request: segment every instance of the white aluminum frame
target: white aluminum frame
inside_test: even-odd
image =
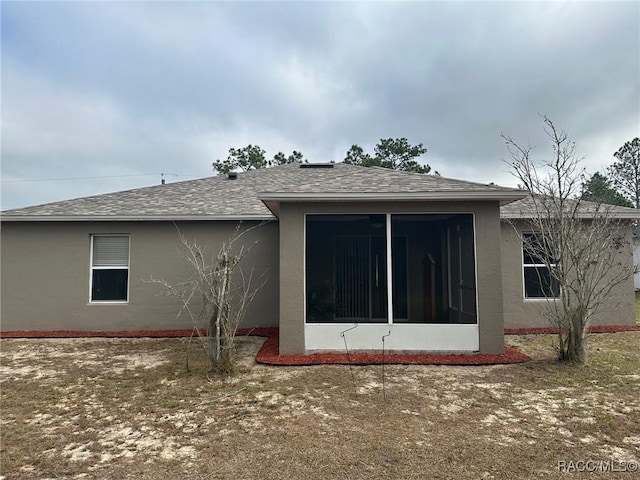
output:
[[[131,250],[131,235],[122,233],[110,233],[106,234],[90,234],[90,261],[89,284],[89,305],[121,305],[129,303],[130,293],[130,286],[131,270],[130,266]],[[94,267],[93,262],[94,237],[127,237],[128,243],[127,274],[127,296],[126,300],[92,300],[93,282],[93,270],[111,270],[116,269],[120,270],[125,268],[121,266],[116,268],[110,267]]]
[[[561,299],[562,293],[561,288],[558,296],[554,297],[549,296],[531,297],[526,296],[526,282],[525,269],[534,267],[537,268],[543,268],[548,270],[548,267],[544,264],[524,264],[524,243],[522,240],[521,245],[522,276],[522,297],[525,302],[553,301]],[[522,235],[531,235],[535,234],[535,232],[522,232]],[[554,266],[557,264],[554,263],[550,266]]]
[[[349,348],[356,350],[370,350],[382,348],[381,337],[390,333],[392,334],[385,338],[385,349],[402,351],[404,350],[446,352],[479,352],[479,335],[480,315],[478,307],[478,283],[476,221],[474,212],[377,212],[373,211],[359,214],[366,215],[384,214],[386,218],[387,254],[387,266],[388,323],[359,323],[357,328],[346,334]],[[475,324],[393,323],[392,259],[391,242],[393,233],[391,229],[391,215],[472,215],[473,230],[475,290],[477,320]],[[306,318],[307,311],[306,276],[307,215],[353,215],[354,212],[337,213],[333,212],[305,212],[303,235],[304,249],[303,272],[304,339],[306,351],[344,351],[344,340],[339,334],[349,328],[350,323],[307,323]]]

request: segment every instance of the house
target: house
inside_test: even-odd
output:
[[[510,328],[531,328],[549,326],[547,321],[541,316],[541,306],[548,303],[542,290],[546,288],[554,292],[546,298],[554,296],[560,298],[561,292],[556,282],[552,280],[546,267],[535,260],[535,255],[522,251],[522,236],[531,233],[531,227],[528,221],[534,212],[531,196],[501,207],[504,297],[505,327]],[[631,276],[610,292],[607,299],[591,321],[591,326],[623,325],[630,326],[635,325],[635,311],[634,280]],[[636,264],[632,249],[633,244],[632,233],[635,222],[640,215],[638,209],[586,202],[582,202],[579,207],[578,217],[583,218],[587,222],[594,217],[595,211],[606,209],[606,215],[612,219],[622,220],[626,226],[620,233],[623,239],[616,260],[617,264],[626,266],[629,270]],[[611,279],[617,275],[615,269],[609,273]]]
[[[268,279],[254,300],[243,326],[279,326],[282,354],[344,349],[341,333],[357,324],[347,335],[351,349],[380,349],[383,334],[388,350],[503,352],[504,327],[547,327],[539,311],[541,287],[528,273],[535,265],[523,264],[522,243],[512,227],[500,218],[515,215],[527,192],[496,186],[378,168],[367,168],[341,164],[295,164],[76,199],[3,212],[1,252],[1,330],[66,330],[91,331],[158,330],[192,327],[176,317],[179,306],[175,298],[159,296],[158,285],[146,281],[153,277],[178,282],[187,278],[190,270],[179,252],[180,243],[177,230],[215,252],[242,221],[242,228],[259,225],[242,238],[248,245],[258,241],[244,262]],[[609,309],[595,323],[633,324],[633,278],[618,288]],[[636,209],[619,209],[621,218],[637,218]],[[631,250],[623,253],[622,261],[631,261]]]

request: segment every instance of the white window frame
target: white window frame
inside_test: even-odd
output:
[[[129,304],[130,277],[131,279],[130,270],[131,244],[130,234],[90,234],[90,260],[89,283],[89,304],[96,304],[100,305],[111,304]],[[92,296],[93,290],[93,274],[94,270],[122,270],[126,268],[123,266],[110,266],[106,267],[102,266],[94,266],[93,263],[94,257],[93,253],[94,247],[94,239],[97,237],[127,237],[128,247],[128,253],[126,269],[127,271],[127,285],[126,300],[93,300]]]
[[[547,265],[543,263],[525,263],[525,243],[523,239],[521,242],[522,276],[523,299],[526,301],[534,301],[556,300],[561,298],[561,288],[558,286],[559,291],[558,296],[547,296],[543,295],[538,297],[527,296],[526,279],[525,272],[527,268],[531,268],[538,269],[543,268],[548,272],[551,279],[554,280],[550,273]],[[535,235],[535,232],[523,232],[521,236]],[[554,268],[557,263],[553,263],[549,265]]]

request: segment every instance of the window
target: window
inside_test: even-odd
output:
[[[540,238],[532,233],[523,234],[523,253],[524,287],[524,296],[529,299],[544,298],[558,298],[560,295],[560,288],[556,279],[552,277],[546,264],[543,259],[544,255],[549,252],[549,248],[544,248]],[[554,263],[550,263],[551,268],[555,266],[555,259]]]
[[[128,302],[129,253],[129,235],[92,235],[91,265],[91,302]]]

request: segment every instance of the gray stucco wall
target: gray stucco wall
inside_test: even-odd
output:
[[[3,222],[1,233],[1,309],[0,326],[2,331],[21,330],[64,330],[95,331],[188,329],[192,326],[188,318],[175,319],[180,305],[175,298],[158,296],[160,286],[143,281],[152,277],[165,279],[171,283],[186,280],[190,274],[189,266],[179,253],[180,241],[175,226],[170,222]],[[90,304],[90,235],[95,234],[115,234],[130,234],[130,280],[129,302],[125,304]],[[252,230],[240,242],[248,246],[259,240],[245,261],[245,267],[254,267],[256,276],[266,272],[267,281],[254,300],[243,326],[277,326],[278,320],[278,265],[278,223],[272,222]],[[217,221],[213,222],[178,222],[179,230],[189,238],[196,238],[199,244],[207,246],[210,253],[215,255],[223,241],[228,241],[238,222]],[[257,224],[254,222],[243,222],[242,229]]]
[[[512,223],[502,222],[502,271],[504,291],[504,310],[505,328],[521,328],[550,327],[549,321],[541,314],[547,302],[543,299],[524,299],[523,284],[522,243]],[[633,276],[613,291],[608,301],[593,319],[592,325],[635,325],[634,289]],[[620,262],[632,262],[631,246],[628,251],[622,252],[619,257]],[[530,230],[524,222],[514,224],[519,232]],[[631,245],[631,227],[624,232],[629,245]]]
[[[501,237],[498,202],[389,202],[335,203],[281,203],[279,212],[280,236],[280,354],[295,354],[304,353],[305,348],[304,333],[304,241],[305,213],[365,213],[369,214],[384,213],[473,213],[475,218],[477,277],[478,314],[480,353],[502,353],[504,349],[503,328],[503,312],[501,252],[500,245]]]

